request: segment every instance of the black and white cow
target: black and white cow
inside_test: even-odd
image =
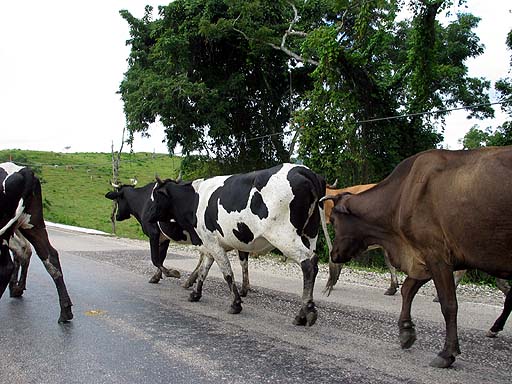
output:
[[[114,186],[117,190],[108,192],[105,197],[111,200],[116,200],[117,206],[116,221],[122,221],[128,219],[133,215],[141,226],[143,231],[150,240],[150,250],[152,262],[158,269],[148,282],[152,283],[158,283],[162,277],[162,273],[168,277],[180,277],[179,271],[172,269],[168,269],[163,266],[169,245],[170,240],[180,243],[191,244],[190,239],[187,233],[174,221],[151,223],[144,219],[144,213],[150,201],[152,191],[155,186],[155,182],[147,184],[143,187],[137,188],[133,185],[126,185]],[[239,256],[242,267],[243,277],[243,283],[241,291],[242,296],[246,295],[249,288],[248,267],[248,252],[239,252]],[[191,286],[197,278],[204,256],[202,254],[196,267],[183,286],[187,288]]]
[[[14,242],[18,241],[13,237],[17,231],[33,245],[37,254],[42,261],[46,269],[54,281],[58,292],[60,304],[60,313],[59,322],[66,322],[74,318],[71,310],[72,304],[65,285],[59,259],[58,253],[50,244],[43,217],[43,212],[41,186],[39,180],[29,168],[19,166],[13,163],[0,163],[0,244],[1,248],[0,257],[0,298],[10,281],[15,268],[8,249],[14,246]]]
[[[214,260],[219,266],[230,289],[233,300],[228,312],[237,314],[242,310],[241,301],[226,252],[233,249],[245,252],[265,253],[272,249],[277,248],[286,256],[296,261],[302,268],[304,281],[302,301],[302,307],[294,322],[298,325],[312,325],[316,321],[317,313],[313,299],[313,288],[318,269],[318,257],[314,254],[320,222],[320,211],[322,204],[318,201],[325,195],[325,180],[304,166],[288,164],[284,164],[268,169],[242,174],[201,179],[192,182],[179,184],[171,180],[162,181],[158,180],[152,195],[153,203],[147,211],[147,219],[151,222],[175,220],[190,236],[192,244],[197,245],[206,258],[189,300],[196,301],[201,297],[203,283]]]
[[[14,267],[9,284],[10,297],[21,297],[26,287],[26,282],[29,264],[32,253],[31,245],[25,237],[21,234],[20,230],[16,230],[13,235],[9,240],[9,244],[8,245],[13,255]]]
[[[150,250],[152,263],[158,268],[157,272],[151,277],[149,283],[158,283],[162,277],[162,272],[165,276],[179,278],[180,276],[179,270],[169,269],[163,266],[168,248],[171,239],[178,242],[187,242],[188,238],[184,232],[177,224],[172,222],[162,223],[151,223],[143,219],[144,212],[149,201],[155,183],[150,183],[143,187],[136,188],[132,185],[126,185],[114,186],[117,190],[106,193],[105,197],[116,202],[117,206],[116,220],[119,221],[127,220],[133,215],[140,224],[145,235],[149,237],[150,243]]]

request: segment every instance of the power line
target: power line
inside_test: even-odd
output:
[[[506,104],[512,102],[512,98],[496,102],[484,103],[477,104],[466,106],[452,108],[433,111],[427,111],[408,114],[385,117],[375,118],[357,121],[354,123],[361,124],[380,121],[419,116],[436,114],[450,112],[458,110],[469,109],[485,106],[489,106],[502,104]],[[281,135],[293,133],[299,129],[293,129],[295,130],[286,131],[258,136],[253,137],[246,140],[249,141],[257,140],[277,135]]]
[[[512,99],[502,101],[489,103],[483,103],[447,109],[438,110],[434,111],[429,111],[400,115],[387,117],[368,119],[366,120],[356,121],[356,124],[360,124],[379,121],[388,120],[425,115],[444,113],[459,110],[467,109],[471,109],[484,106],[488,106],[500,104],[505,104],[508,102],[512,101]]]

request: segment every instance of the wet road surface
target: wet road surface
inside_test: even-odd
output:
[[[312,328],[293,327],[292,320],[300,306],[300,281],[273,278],[270,285],[254,271],[253,289],[244,301],[242,314],[228,315],[229,293],[224,280],[212,276],[206,281],[202,301],[193,304],[187,301],[189,292],[180,286],[184,279],[166,279],[157,285],[146,283],[153,272],[146,244],[135,245],[112,238],[51,230],[51,242],[59,251],[69,292],[74,304],[74,320],[68,324],[57,324],[59,310],[56,290],[37,257],[32,258],[25,295],[22,299],[11,299],[6,292],[0,301],[0,383],[335,383],[510,383],[512,379],[512,338],[509,326],[498,339],[484,338],[485,331],[499,309],[486,306],[461,305],[459,334],[462,352],[451,369],[441,370],[427,366],[441,347],[445,327],[440,321],[440,308],[429,299],[415,301],[418,340],[411,350],[403,351],[399,347],[396,322],[398,317],[399,297],[382,299],[379,291],[379,302],[372,302],[376,292],[366,287],[342,286],[328,300],[316,292],[319,320]],[[195,261],[184,255],[170,255],[168,265],[194,265]],[[491,311],[484,320],[469,319],[465,311]]]

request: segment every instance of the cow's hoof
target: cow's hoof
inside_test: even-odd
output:
[[[403,349],[408,349],[413,345],[416,340],[416,333],[413,322],[405,322],[400,329],[399,335],[401,347]]]
[[[165,273],[165,276],[168,277],[176,278],[180,278],[181,276],[180,272],[177,270],[172,269],[168,269]]]
[[[155,284],[159,283],[160,279],[161,278],[155,275],[149,280],[149,283],[154,284]]]
[[[500,331],[496,331],[496,332],[492,330],[489,330],[488,332],[487,330],[486,337],[492,338],[496,338],[499,332]]]
[[[16,286],[15,286],[10,289],[10,297],[17,298],[22,297],[24,290],[23,288]]]
[[[293,324],[297,326],[305,326],[307,323],[307,318],[304,316],[300,314],[294,318]]]
[[[395,295],[397,291],[397,288],[393,287],[389,287],[384,293],[384,295],[391,296]]]
[[[228,311],[229,314],[237,314],[241,312],[242,311],[242,307],[240,303],[235,303],[231,305]]]
[[[316,310],[313,311],[309,312],[308,312],[306,316],[307,326],[311,326],[314,325],[317,319],[318,315]]]
[[[58,320],[58,323],[66,323],[72,320],[73,318],[73,314],[70,306],[63,308],[61,310],[60,316]]]
[[[188,302],[195,302],[199,301],[202,295],[201,294],[194,291],[192,291],[189,296]]]
[[[195,281],[196,280],[193,280],[187,279],[182,285],[183,288],[187,289],[191,287],[192,287]]]
[[[445,357],[440,354],[435,359],[431,361],[429,365],[436,368],[447,368],[451,366],[455,360],[455,357],[451,355]]]

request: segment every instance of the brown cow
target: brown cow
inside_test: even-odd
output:
[[[512,187],[512,147],[494,147],[469,151],[432,150],[420,153],[401,162],[387,178],[372,189],[357,195],[342,195],[335,198],[335,207],[331,216],[336,232],[335,243],[331,256],[333,263],[346,262],[363,252],[371,245],[379,245],[386,249],[393,265],[408,275],[402,287],[402,308],[399,320],[400,340],[402,348],[410,348],[417,338],[411,316],[412,301],[419,288],[432,278],[436,287],[446,325],[446,335],[444,347],[430,365],[436,367],[449,367],[460,352],[457,331],[457,302],[452,271],[472,268],[479,269],[499,278],[512,279]],[[507,295],[504,314],[512,306],[512,289]]]
[[[326,196],[331,196],[346,193],[357,194],[365,191],[375,186],[377,184],[365,184],[361,185],[356,185],[340,189],[336,189],[332,186],[326,186]],[[390,262],[385,249],[384,252],[384,261],[390,272],[390,286],[383,294],[393,296],[397,291],[399,286],[397,276],[396,270]],[[324,292],[329,295],[339,278],[341,271],[341,264],[335,264],[331,262],[329,264],[329,277]],[[332,200],[324,200],[324,213],[327,222],[330,222],[330,217],[334,204]],[[323,230],[329,247],[329,251],[331,251],[332,246],[330,246],[330,239],[328,239],[328,233],[326,229]]]

